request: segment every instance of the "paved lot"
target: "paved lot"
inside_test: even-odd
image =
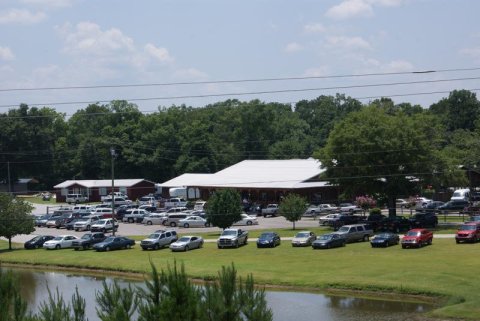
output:
[[[137,224],[121,223],[117,234],[126,236],[139,235],[144,235],[146,236],[158,229],[165,229],[166,227],[162,225],[147,225]],[[239,228],[247,230],[282,228],[291,228],[293,224],[282,217],[270,217],[266,218],[262,217],[258,217],[259,224],[251,226],[243,226]],[[71,230],[59,229],[55,229],[42,227],[37,229],[33,234],[57,235],[68,234],[75,235],[79,237],[86,232],[76,232]],[[180,228],[176,227],[175,230],[182,234],[190,234],[208,232],[220,231],[220,229],[215,227],[207,228]],[[318,221],[311,218],[302,218],[302,220],[296,222],[296,230],[307,229],[318,226]],[[47,205],[35,204],[35,208],[32,214],[39,215],[47,213]],[[32,238],[32,235],[17,235],[13,240],[13,242],[23,243]],[[447,234],[436,234],[435,238],[453,238],[455,235]],[[281,238],[288,240],[289,238]],[[292,237],[294,233],[292,230]]]

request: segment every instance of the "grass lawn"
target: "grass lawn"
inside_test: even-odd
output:
[[[186,271],[192,278],[209,279],[215,276],[222,266],[234,263],[240,274],[244,276],[251,272],[258,284],[287,285],[317,289],[335,288],[357,290],[368,290],[410,294],[444,296],[448,298],[447,304],[432,311],[433,316],[459,318],[477,320],[480,313],[480,281],[476,276],[480,267],[480,244],[457,244],[451,239],[436,239],[433,245],[418,249],[403,250],[400,246],[372,249],[368,243],[354,243],[342,248],[327,250],[312,250],[312,248],[292,248],[289,242],[284,241],[281,246],[273,249],[257,249],[253,242],[238,249],[217,249],[215,243],[206,243],[203,249],[179,253],[173,253],[166,249],[155,251],[142,251],[138,245],[133,249],[100,253],[92,251],[75,251],[71,249],[57,250],[22,250],[7,251],[7,243],[0,240],[0,262],[53,265],[98,269],[107,269],[119,271],[144,272],[149,271],[149,258],[160,268],[165,268],[175,260],[185,264]],[[294,234],[289,230],[289,235]]]

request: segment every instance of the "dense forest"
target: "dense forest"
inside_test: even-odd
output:
[[[293,105],[272,102],[228,100],[198,108],[184,106],[159,107],[156,113],[143,114],[136,105],[125,101],[113,101],[105,105],[91,104],[69,117],[49,107],[30,107],[24,104],[0,115],[0,181],[6,182],[9,168],[11,181],[20,178],[37,178],[41,183],[38,189],[47,190],[65,179],[110,179],[111,147],[115,148],[115,176],[119,178],[145,178],[159,183],[184,173],[213,173],[245,159],[286,159],[311,157],[326,146],[331,131],[343,121],[347,115],[369,108],[373,114],[376,108],[394,117],[398,117],[406,125],[412,119],[424,116],[423,123],[428,122],[422,140],[435,136],[430,145],[443,159],[443,166],[457,167],[461,165],[473,168],[480,164],[480,104],[474,92],[458,90],[428,107],[403,103],[397,104],[387,97],[365,104],[344,95],[322,96],[312,100],[302,100]],[[388,131],[388,127],[382,126],[383,130]]]

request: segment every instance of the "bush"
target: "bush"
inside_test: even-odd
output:
[[[381,213],[381,209],[379,208],[372,208],[371,210],[370,208],[369,214],[372,215],[380,215]]]

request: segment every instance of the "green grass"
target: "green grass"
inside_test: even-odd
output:
[[[42,200],[42,197],[38,196],[39,197],[29,196],[25,196],[19,195],[18,197],[22,198],[24,200],[34,204],[54,205],[56,205],[57,204],[55,199],[53,198],[47,201]]]
[[[480,266],[480,244],[457,244],[451,239],[437,239],[432,246],[419,249],[404,250],[397,246],[384,249],[373,249],[366,243],[349,244],[343,248],[327,250],[313,250],[309,248],[292,248],[288,242],[284,241],[281,246],[274,249],[257,249],[253,242],[241,248],[218,250],[215,243],[206,243],[203,249],[190,251],[185,253],[172,253],[167,249],[156,251],[144,251],[137,245],[134,249],[101,253],[92,251],[54,250],[18,250],[6,251],[6,242],[0,242],[0,262],[66,266],[81,268],[102,269],[142,273],[149,271],[149,258],[160,268],[165,268],[175,260],[185,264],[187,273],[193,278],[208,279],[214,277],[221,266],[234,263],[241,276],[252,273],[257,283],[262,284],[285,285],[318,289],[338,288],[342,289],[384,291],[391,293],[446,296],[449,303],[431,312],[433,316],[472,319],[477,319],[480,314],[480,280],[476,277]]]

